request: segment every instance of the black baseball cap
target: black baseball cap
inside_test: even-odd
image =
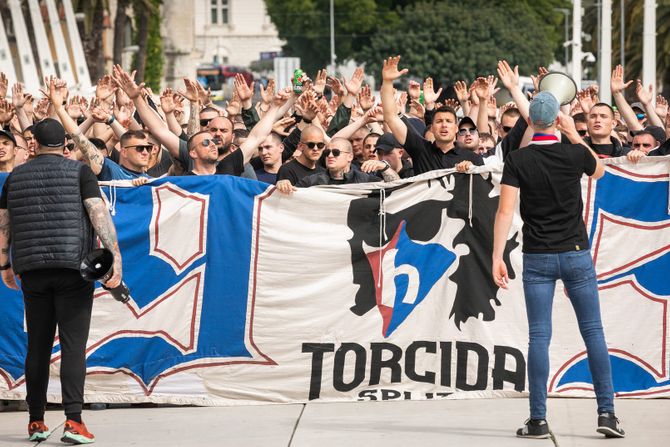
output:
[[[5,136],[11,140],[14,144],[15,145],[17,144],[14,135],[10,132],[4,129],[1,129],[0,127],[0,136]]]
[[[47,118],[40,121],[33,126],[33,134],[38,144],[45,147],[54,148],[62,147],[65,143],[65,131],[61,123],[51,118]]]
[[[459,130],[464,124],[470,124],[476,129],[477,127],[474,121],[468,116],[464,116],[459,122],[458,127]]]
[[[387,154],[391,153],[395,148],[402,148],[402,146],[393,135],[392,133],[385,133],[380,137],[379,137],[375,145],[375,151],[381,151]]]

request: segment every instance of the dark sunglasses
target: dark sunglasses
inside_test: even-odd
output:
[[[314,149],[315,147],[319,149],[323,149],[325,147],[325,143],[321,142],[305,142],[307,143],[303,143],[310,149]]]
[[[139,153],[141,153],[145,151],[149,153],[151,153],[152,147],[151,145],[136,145],[134,146],[126,146],[126,148],[133,148]]]
[[[577,130],[578,134],[581,136],[585,136],[587,134],[587,130],[585,129],[581,129],[583,130]]]
[[[213,140],[209,139],[205,139],[200,143],[203,147],[207,147],[211,144],[213,144]]]
[[[502,128],[506,133],[512,131],[510,130],[514,127],[510,126],[502,126]]]
[[[348,153],[348,151],[342,151],[339,149],[326,149],[323,151],[323,155],[326,157],[330,156],[331,154],[336,158],[338,157],[344,152]]]
[[[203,127],[208,126],[209,123],[213,118],[209,119],[200,119],[200,126]]]
[[[73,151],[75,146],[75,144],[74,143],[70,143],[66,145],[65,145],[63,149],[63,153],[66,149],[69,151]]]
[[[468,134],[472,134],[471,135],[479,133],[477,132],[479,131],[475,128],[464,128],[458,130],[458,135],[460,136],[464,136]]]

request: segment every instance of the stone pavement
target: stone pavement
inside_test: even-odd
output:
[[[518,439],[513,435],[528,415],[527,399],[471,399],[464,400],[372,402],[352,403],[321,403],[224,407],[166,407],[146,408],[128,407],[84,412],[84,421],[97,438],[95,445],[102,447],[133,446],[192,446],[335,447],[352,447],[487,446],[506,447],[553,446],[553,441]],[[607,439],[595,432],[596,408],[594,399],[549,399],[549,423],[561,447],[580,446],[607,446],[664,447],[670,445],[670,399],[639,400],[621,399],[616,400],[617,413],[628,436],[624,439]],[[27,413],[23,411],[0,411],[0,446],[31,445],[26,441]],[[47,411],[46,422],[55,433],[42,446],[64,445],[60,441],[63,419],[61,410]]]

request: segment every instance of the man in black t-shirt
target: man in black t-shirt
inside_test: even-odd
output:
[[[613,130],[616,125],[613,108],[605,103],[597,103],[589,111],[587,118],[588,137],[583,139],[600,157],[619,157],[627,154],[629,150],[628,146],[623,146],[619,140],[611,136]]]
[[[303,129],[296,152],[301,152],[297,155],[295,155],[295,159],[282,165],[277,174],[277,186],[283,185],[285,189],[290,185],[295,185],[304,177],[324,171],[323,167],[319,165],[318,161],[321,157],[325,144],[323,131],[316,126],[310,125]]]
[[[398,115],[394,94],[393,82],[407,72],[407,69],[398,70],[398,64],[400,56],[387,59],[383,62],[382,76],[381,97],[384,114],[384,120],[398,141],[412,158],[415,176],[429,171],[455,167],[460,172],[464,172],[474,165],[484,165],[483,158],[474,152],[455,147],[454,142],[457,131],[457,120],[455,111],[449,107],[440,107],[435,112],[430,129],[435,137],[435,142],[431,142],[425,139],[412,128],[407,126]]]
[[[558,118],[559,103],[550,92],[540,92],[529,107],[530,123],[535,132],[530,146],[508,154],[504,166],[498,210],[494,227],[493,279],[499,287],[507,288],[509,278],[503,255],[515,208],[517,196],[521,196],[520,210],[523,221],[523,282],[529,328],[528,375],[530,397],[530,418],[517,432],[517,436],[531,438],[548,438],[550,434],[546,419],[546,400],[549,365],[548,351],[551,335],[551,312],[556,280],[561,278],[575,311],[581,333],[585,343],[598,405],[598,431],[608,437],[624,437],[614,413],[613,390],[610,361],[601,323],[597,280],[589,248],[589,242],[582,215],[581,180],[583,173],[597,179],[604,175],[604,167],[595,152],[586,146],[578,133],[571,118],[563,114]],[[557,128],[565,134],[573,144],[562,144],[555,135]]]

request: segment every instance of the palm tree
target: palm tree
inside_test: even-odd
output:
[[[641,0],[624,0],[624,18],[625,34],[624,38],[625,74],[625,79],[637,79],[642,77],[642,66],[643,24],[644,6]],[[670,94],[670,60],[665,56],[670,50],[670,0],[657,0],[656,20],[657,32],[656,42],[657,50],[656,67],[659,90]],[[583,19],[583,31],[593,36],[590,42],[584,42],[584,50],[597,54],[599,44],[598,25],[598,13],[597,0],[583,4],[585,11]],[[613,2],[612,33],[612,56],[613,63],[618,63],[620,51],[621,23],[621,13],[618,2]]]

